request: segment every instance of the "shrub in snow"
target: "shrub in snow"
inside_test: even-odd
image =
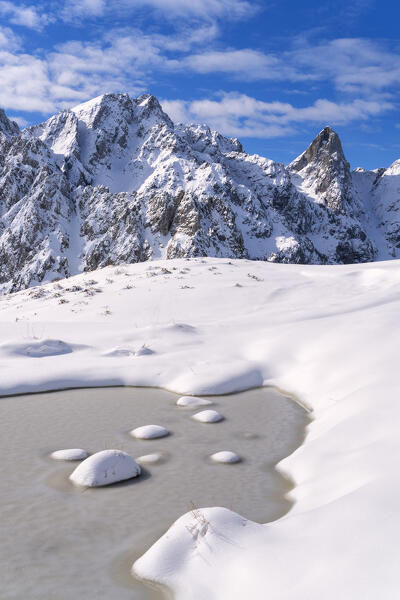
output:
[[[131,456],[119,450],[112,449],[98,452],[85,460],[76,468],[70,476],[70,480],[77,485],[87,487],[95,487],[108,485],[117,482],[125,480],[138,476],[141,472],[140,466],[137,463]]]
[[[221,463],[225,463],[229,464],[240,462],[240,457],[235,453],[231,451],[221,451],[216,453],[215,453],[210,457],[213,461]]]
[[[184,396],[180,398],[179,398],[176,403],[178,406],[185,407],[192,407],[194,408],[200,406],[209,405],[213,403],[211,401],[204,398],[189,396]]]
[[[140,439],[151,439],[163,437],[169,435],[169,431],[165,428],[161,426],[157,425],[145,425],[147,426],[142,426],[135,429],[129,433],[134,437]]]
[[[58,460],[73,461],[77,461],[85,459],[88,457],[88,453],[86,450],[78,448],[74,448],[72,449],[66,449],[55,451],[50,455],[52,459]]]
[[[145,345],[142,346],[142,347],[138,349],[135,353],[136,356],[143,356],[150,355],[154,354],[154,351]]]
[[[192,418],[200,422],[205,423],[213,423],[218,422],[224,419],[224,418],[221,414],[214,410],[205,410],[200,412],[193,415]]]

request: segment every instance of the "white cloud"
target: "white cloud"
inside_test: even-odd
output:
[[[19,39],[10,28],[2,27],[0,26],[0,49],[6,49],[11,51],[15,51],[19,49],[21,44]]]
[[[332,80],[337,89],[343,91],[361,93],[359,91],[380,90],[390,86],[400,84],[400,53],[386,49],[374,41],[355,38],[342,38],[333,40],[313,46],[307,45],[285,54],[283,58],[287,60],[300,72],[311,79],[320,80]]]
[[[175,34],[165,35],[156,33],[148,34],[128,28],[109,31],[95,42],[71,41],[60,45],[47,54],[30,55],[22,52],[18,40],[8,28],[0,28],[0,105],[8,109],[49,113],[110,91],[125,91],[134,96],[150,89],[152,80],[160,73],[172,75],[178,71],[202,74],[211,73],[224,73],[238,79],[268,79],[272,81],[294,81],[327,82],[347,90],[346,101],[336,102],[321,98],[306,106],[295,106],[289,103],[261,101],[244,94],[224,93],[212,98],[185,102],[179,99],[166,101],[164,105],[174,120],[207,122],[212,127],[228,135],[259,137],[273,137],[287,134],[299,124],[307,122],[337,125],[376,117],[394,108],[384,86],[392,92],[400,81],[398,73],[400,58],[397,54],[381,48],[371,42],[356,40],[336,40],[311,47],[303,42],[294,49],[270,56],[251,48],[216,50],[211,48],[219,33],[218,26],[212,22],[183,27]],[[85,0],[92,10],[102,9],[97,0]]]
[[[137,94],[147,91],[150,78],[158,71],[169,71],[177,68],[179,54],[189,51],[192,47],[214,38],[219,30],[213,25],[184,29],[179,34],[166,36],[161,34],[145,35],[141,31],[129,29],[112,30],[97,42],[71,41],[60,45],[44,57],[31,55],[18,52],[17,46],[10,50],[10,30],[0,30],[0,47],[5,49],[0,55],[0,78],[3,84],[0,88],[0,105],[6,108],[47,113],[75,104],[106,92],[121,91]]]
[[[49,79],[48,70],[47,66],[45,62],[37,58],[27,54],[15,54],[5,51],[0,51],[0,77],[2,84],[0,87],[0,106],[14,110],[28,111],[51,112],[54,108],[54,103],[51,98],[51,83]]]
[[[103,93],[113,91],[126,91],[134,95],[146,91],[146,83],[149,72],[157,68],[164,68],[164,64],[168,62],[161,50],[163,39],[158,36],[155,41],[151,36],[144,36],[138,32],[130,32],[123,35],[109,35],[110,41],[105,40],[93,43],[75,41],[61,45],[53,52],[42,58],[18,52],[0,51],[0,78],[3,84],[0,88],[0,105],[8,109],[48,113],[56,111],[62,107],[74,105]]]
[[[189,102],[181,100],[163,101],[163,109],[177,122],[206,122],[210,127],[230,136],[265,138],[286,135],[291,132],[296,125],[303,123],[316,123],[322,127],[327,124],[334,125],[342,125],[355,121],[368,119],[372,116],[377,116],[393,108],[389,102],[380,102],[357,99],[350,102],[337,103],[324,99],[319,99],[309,106],[305,107],[296,107],[289,103],[261,101],[243,94],[232,93],[228,94],[221,93],[220,98],[215,100],[206,99]]]
[[[244,78],[256,79],[281,78],[282,74],[280,71],[282,67],[281,61],[276,57],[271,55],[267,55],[259,51],[250,49],[243,49],[239,50],[215,51],[209,51],[192,55],[185,58],[181,65],[182,68],[188,68],[195,72],[203,74],[213,72],[222,72],[230,74],[238,75]]]
[[[41,29],[54,19],[45,13],[38,12],[37,7],[30,5],[15,5],[17,3],[6,0],[0,0],[0,15],[2,15],[8,19],[10,23],[41,31]]]
[[[143,8],[152,9],[163,14],[164,18],[199,18],[207,20],[224,17],[229,19],[246,18],[254,13],[257,9],[257,5],[254,1],[240,0],[107,0],[66,0],[66,6],[64,14],[67,18],[76,15],[102,16],[108,13],[127,13],[127,11],[133,12]]]
[[[248,48],[237,50],[207,50],[186,56],[178,66],[182,69],[189,69],[200,74],[213,73],[221,73],[245,80],[266,80],[299,82],[326,81],[332,83],[338,90],[358,95],[383,90],[391,86],[400,86],[400,52],[385,49],[375,42],[356,38],[350,39],[343,38],[313,45],[307,43],[299,44],[295,49],[287,50],[278,54],[267,54],[257,50]]]

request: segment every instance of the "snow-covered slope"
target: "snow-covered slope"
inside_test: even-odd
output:
[[[284,518],[266,525],[254,524],[224,509],[196,510],[184,516],[135,566],[139,574],[171,586],[177,600],[271,600],[351,600],[366,599],[392,600],[398,597],[398,540],[400,534],[398,460],[400,453],[398,383],[398,333],[400,261],[338,266],[309,266],[272,264],[242,260],[201,258],[152,262],[105,269],[0,297],[0,394],[88,385],[147,385],[165,387],[181,394],[222,393],[270,383],[295,394],[314,411],[305,444],[278,466],[294,480],[294,507]],[[144,344],[150,352],[137,352]]]
[[[2,266],[0,273],[0,291],[18,290],[33,284],[113,264],[161,258],[204,256],[247,258],[277,262],[310,263],[322,264],[361,262],[397,256],[398,200],[395,165],[379,176],[380,182],[370,186],[370,174],[359,170],[352,176],[337,134],[328,127],[321,132],[305,152],[288,167],[262,157],[245,153],[237,139],[228,139],[202,125],[174,125],[153,96],[145,95],[131,100],[127,94],[106,94],[69,110],[64,110],[44,123],[21,131],[0,112],[0,250]]]

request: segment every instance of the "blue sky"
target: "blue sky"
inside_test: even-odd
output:
[[[0,0],[0,105],[22,125],[40,122],[62,108],[72,106],[103,93],[112,91],[129,92],[133,97],[148,91],[157,96],[173,120],[206,123],[228,136],[240,137],[245,149],[287,163],[297,156],[325,125],[330,124],[341,136],[346,155],[352,166],[375,168],[388,165],[400,156],[400,125],[399,102],[400,78],[400,9],[397,1],[355,0],[349,1],[235,0],[55,0],[27,2]]]

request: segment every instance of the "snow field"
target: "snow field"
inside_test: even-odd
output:
[[[29,290],[0,298],[1,352],[0,390],[3,395],[70,387],[113,385],[157,386],[184,395],[221,394],[271,384],[297,396],[314,415],[304,445],[279,464],[280,471],[296,483],[290,497],[296,502],[287,516],[266,525],[257,524],[219,508],[201,510],[209,525],[202,528],[190,512],[136,565],[140,575],[171,587],[177,600],[234,600],[261,596],[278,600],[328,600],[364,598],[394,599],[399,585],[398,556],[400,486],[395,476],[398,467],[400,406],[398,402],[398,330],[400,266],[398,261],[332,267],[284,265],[221,259],[159,261],[151,264],[126,265],[126,274],[117,274],[114,267],[71,278],[58,289],[52,283],[40,288],[41,298],[29,297]],[[13,344],[26,344],[29,331],[44,339],[63,340],[74,352],[31,359],[12,351]],[[144,344],[155,351],[152,356],[103,356],[111,347],[139,348]],[[90,295],[66,290],[94,277],[101,292]],[[162,272],[176,268],[174,278]],[[57,293],[68,302],[59,305]]]

